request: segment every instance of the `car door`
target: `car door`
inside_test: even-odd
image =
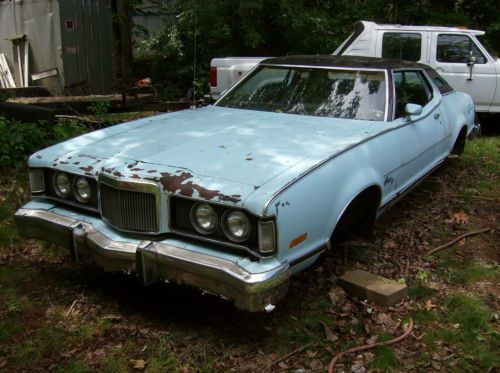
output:
[[[395,96],[394,125],[398,140],[401,165],[397,172],[397,191],[400,192],[423,177],[437,165],[442,158],[442,148],[445,136],[445,131],[439,105],[441,98],[439,93],[428,80],[421,70],[398,70],[393,72],[393,78],[395,86]],[[405,113],[405,106],[409,103],[423,106],[421,114],[409,116]]]
[[[472,96],[477,111],[488,111],[495,95],[497,80],[495,65],[493,60],[476,40],[469,35],[464,34],[442,33],[435,33],[433,36],[433,43],[436,47],[434,52],[431,57],[430,63],[448,82],[455,90],[465,92]],[[471,67],[469,63],[471,55],[475,60],[471,73]]]

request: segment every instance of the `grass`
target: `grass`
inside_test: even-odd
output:
[[[459,283],[464,284],[469,284],[484,280],[499,281],[500,279],[500,266],[493,264],[488,264],[479,262],[475,262],[468,267],[462,268],[451,268],[449,277],[451,282]]]
[[[394,351],[394,349],[389,346],[377,346],[374,351],[375,356],[370,368],[377,369],[382,372],[391,372],[397,370],[400,365],[399,361]]]

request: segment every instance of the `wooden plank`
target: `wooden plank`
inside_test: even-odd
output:
[[[4,84],[4,88],[16,88],[16,86],[11,73],[4,54],[0,52],[0,68],[1,74],[3,78]]]

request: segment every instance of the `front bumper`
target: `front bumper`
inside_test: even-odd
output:
[[[234,301],[237,307],[250,311],[262,311],[272,309],[274,304],[284,297],[287,291],[291,271],[288,263],[281,263],[277,266],[262,272],[252,273],[241,266],[230,260],[178,247],[164,242],[142,241],[138,243],[117,241],[109,238],[90,223],[42,209],[31,209],[21,208],[16,213],[14,218],[20,234],[25,237],[46,240],[68,248],[75,259],[90,257],[107,271],[135,271],[142,283],[146,285],[163,280],[196,287]]]

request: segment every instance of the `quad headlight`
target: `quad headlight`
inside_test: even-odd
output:
[[[215,231],[217,226],[218,218],[217,214],[213,207],[208,204],[204,203],[196,203],[191,209],[191,223],[196,230],[200,233],[205,234],[209,234]]]
[[[76,177],[74,180],[74,193],[75,197],[79,202],[84,203],[88,203],[90,200],[92,196],[92,190],[89,182],[86,178],[80,177]]]
[[[226,236],[231,240],[237,242],[245,241],[249,237],[251,230],[251,224],[249,219],[246,214],[240,211],[229,210],[224,214],[223,221],[223,230]]]
[[[69,196],[71,192],[71,182],[67,174],[60,172],[58,172],[54,177],[54,188],[56,192],[59,197],[65,198],[69,197]]]

